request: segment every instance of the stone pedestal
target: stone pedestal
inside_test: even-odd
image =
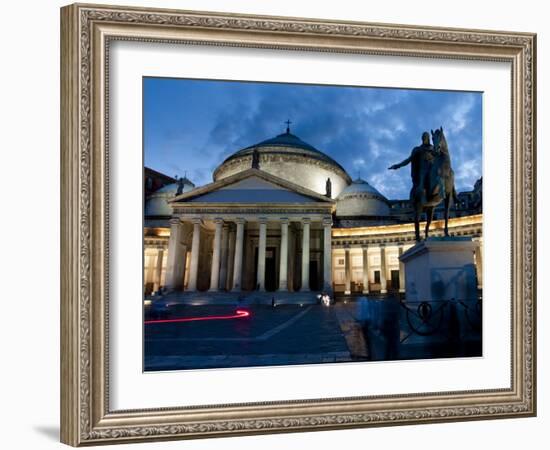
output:
[[[406,287],[406,298],[402,305],[400,324],[401,330],[401,338],[404,344],[434,344],[444,342],[464,342],[470,340],[480,339],[481,325],[481,303],[477,297],[476,275],[474,257],[476,245],[470,237],[446,237],[444,238],[430,238],[415,245],[400,256],[400,262],[404,264]]]
[[[406,295],[406,301],[473,300],[477,298],[476,276],[475,272],[474,255],[476,244],[468,237],[448,237],[446,238],[430,238],[417,244],[402,254],[399,259],[405,265]]]

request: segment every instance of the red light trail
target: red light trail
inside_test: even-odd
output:
[[[190,317],[169,319],[149,320],[144,322],[145,325],[151,324],[168,323],[190,322],[193,321],[216,320],[221,320],[242,318],[249,317],[251,312],[243,310],[236,310],[234,314],[230,315],[207,316],[197,317]]]

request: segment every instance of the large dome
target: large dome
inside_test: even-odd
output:
[[[336,208],[336,215],[340,217],[355,217],[359,216],[366,217],[385,217],[390,215],[390,209],[388,201],[380,192],[366,181],[360,178],[355,180],[340,193],[337,199]]]
[[[332,197],[335,198],[352,180],[343,168],[334,160],[324,153],[302,140],[287,128],[286,132],[275,137],[237,151],[230,156],[215,170],[213,175],[214,181],[219,180],[251,168],[254,150],[259,153],[259,169],[324,195],[326,192],[326,184],[327,178],[331,178],[332,190]]]
[[[168,184],[159,189],[148,196],[145,202],[144,215],[147,216],[172,216],[172,209],[167,201],[182,193],[187,192],[195,188],[195,185],[186,177],[178,179],[175,183]]]

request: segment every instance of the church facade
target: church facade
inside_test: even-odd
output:
[[[235,152],[215,169],[212,183],[198,187],[185,177],[164,185],[145,196],[144,245],[144,295],[161,292],[210,293],[214,297],[225,291],[244,295],[277,292],[289,298],[295,293],[315,298],[314,293],[324,291],[338,295],[403,293],[407,289],[403,266],[398,257],[415,243],[411,209],[408,200],[389,200],[365,180],[351,178],[342,166],[330,157],[287,130],[283,134]],[[449,221],[450,235],[471,236],[477,244],[474,256],[476,267],[478,288],[482,289],[482,185],[480,179],[471,191],[462,193]],[[430,234],[442,235],[442,211],[437,211]],[[151,186],[147,173],[159,174],[153,171],[146,172],[145,184]]]

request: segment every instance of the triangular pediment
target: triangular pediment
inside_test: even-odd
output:
[[[173,203],[223,203],[256,204],[260,203],[293,204],[321,203],[332,204],[334,201],[313,191],[309,190],[280,178],[257,169],[250,169],[182,194],[171,201]]]

